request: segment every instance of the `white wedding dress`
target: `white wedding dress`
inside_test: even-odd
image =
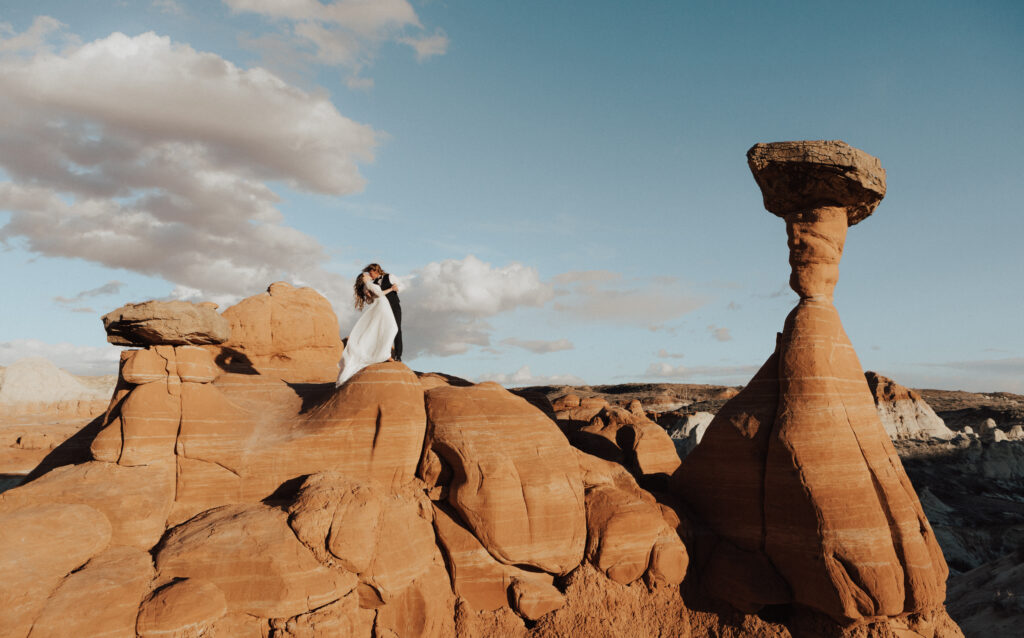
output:
[[[339,364],[340,372],[335,387],[340,386],[366,366],[388,360],[391,356],[393,343],[398,331],[398,326],[389,302],[385,297],[379,285],[369,281],[365,287],[378,296],[364,308],[362,314],[350,333]]]

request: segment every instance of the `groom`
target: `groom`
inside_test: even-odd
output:
[[[395,337],[393,348],[393,359],[400,362],[403,350],[402,337],[402,329],[401,327],[402,319],[400,302],[397,291],[393,291],[385,295],[392,309],[395,320],[398,326],[398,331]],[[389,274],[384,272],[379,264],[373,263],[366,267],[364,271],[369,273],[375,283],[385,291],[393,286]]]

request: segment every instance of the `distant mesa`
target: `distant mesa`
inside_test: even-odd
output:
[[[45,358],[33,357],[16,361],[6,368],[0,368],[0,474],[17,475],[27,474],[55,449],[77,433],[88,422],[105,412],[117,376],[89,377],[75,375],[61,369]]]
[[[54,403],[76,401],[108,400],[113,386],[113,379],[108,383],[84,379],[59,368],[45,357],[32,357],[18,360],[5,368],[0,368],[0,405],[10,406],[29,403]]]

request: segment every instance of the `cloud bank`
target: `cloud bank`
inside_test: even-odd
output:
[[[56,34],[54,23],[40,18],[27,32],[0,40],[0,50],[15,51],[0,58],[0,167],[10,179],[0,183],[0,210],[10,211],[10,220],[0,228],[0,243],[17,242],[31,252],[50,257],[71,257],[158,277],[213,297],[240,296],[262,290],[268,282],[289,277],[330,291],[336,278],[320,269],[326,258],[318,240],[285,224],[269,182],[280,182],[298,190],[336,195],[358,192],[364,185],[357,163],[372,161],[377,139],[375,131],[340,114],[327,97],[302,91],[261,68],[243,69],[214,54],[201,52],[150,32],[133,37],[118,33],[56,54],[46,49],[44,36]]]
[[[523,340],[513,337],[502,339],[501,344],[520,348],[538,354],[574,349],[573,343],[567,339],[564,338],[556,340]]]
[[[524,366],[512,373],[497,373],[485,374],[478,378],[478,382],[492,381],[505,386],[519,387],[524,386],[553,385],[585,385],[584,380],[573,375],[534,375],[528,366]]]
[[[704,305],[707,300],[703,297],[692,293],[680,279],[669,277],[661,277],[646,279],[624,279],[620,274],[607,271],[573,271],[556,276],[553,280],[558,298],[553,307],[577,320],[594,321],[656,328]]]
[[[382,44],[391,41],[410,47],[419,62],[446,53],[450,41],[441,29],[427,33],[412,5],[406,0],[337,0],[325,3],[315,0],[223,0],[236,13],[254,13],[270,20],[278,29],[275,33],[245,40],[250,47],[261,52],[271,61],[283,62],[287,66],[300,66],[310,64],[346,68],[349,72],[347,82],[350,88],[370,88],[374,81],[360,74],[372,61]]]
[[[516,263],[497,268],[471,255],[461,260],[452,259],[431,263],[416,271],[400,284],[403,312],[403,335],[410,357],[426,354],[444,356],[466,353],[472,346],[489,347],[492,328],[486,319],[523,307],[541,307],[553,297],[552,285],[542,282],[536,269]]]

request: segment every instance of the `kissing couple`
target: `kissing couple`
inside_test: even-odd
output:
[[[401,361],[402,352],[401,311],[397,285],[393,284],[389,275],[375,262],[365,267],[357,277],[353,287],[356,309],[363,312],[348,336],[339,364],[340,372],[335,386],[339,387],[359,371],[369,365],[386,361]]]

